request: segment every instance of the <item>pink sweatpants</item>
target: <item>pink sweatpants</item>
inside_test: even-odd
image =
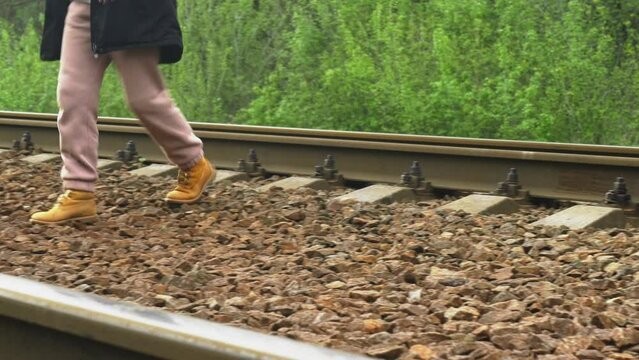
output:
[[[69,7],[64,30],[57,96],[60,109],[58,117],[58,127],[60,135],[60,148],[64,165],[61,172],[64,189],[94,191],[97,176],[98,144],[97,113],[100,89],[104,74],[111,61],[115,63],[125,89],[129,106],[138,117],[153,139],[161,148],[169,160],[183,169],[187,169],[196,163],[202,157],[202,141],[194,135],[190,126],[169,95],[158,67],[159,59],[159,51],[155,48],[136,49],[119,51],[97,57],[93,57],[90,34],[90,5],[72,0]]]

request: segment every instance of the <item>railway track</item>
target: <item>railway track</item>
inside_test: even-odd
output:
[[[360,351],[380,358],[425,359],[433,353],[488,358],[585,351],[617,358],[639,354],[633,340],[597,333],[597,341],[584,338],[585,331],[574,329],[552,335],[565,345],[539,345],[537,335],[520,334],[521,329],[503,327],[503,321],[529,321],[537,314],[550,315],[549,326],[566,330],[565,313],[555,313],[551,304],[573,310],[581,297],[593,296],[583,286],[598,288],[607,301],[601,316],[578,320],[579,326],[620,328],[630,339],[639,320],[634,309],[637,292],[615,290],[616,286],[632,287],[635,254],[631,231],[615,229],[608,232],[549,230],[528,226],[534,221],[549,215],[548,211],[525,207],[522,213],[476,220],[471,217],[441,214],[435,209],[442,200],[382,208],[375,205],[335,207],[336,219],[329,221],[324,197],[344,195],[348,190],[294,191],[289,199],[280,191],[257,192],[242,184],[227,190],[216,184],[210,203],[187,208],[186,214],[158,209],[152,194],[163,190],[159,181],[144,180],[137,191],[146,192],[139,198],[113,191],[121,183],[132,184],[125,172],[115,172],[103,190],[124,198],[101,204],[111,212],[104,223],[78,231],[108,242],[103,248],[89,240],[68,239],[68,230],[52,233],[19,225],[31,207],[14,203],[15,216],[0,209],[0,216],[13,230],[0,230],[7,244],[0,244],[0,270],[59,282],[78,252],[86,266],[108,274],[76,277],[64,286],[105,294],[136,293],[141,303],[166,306],[177,299],[162,295],[149,298],[142,293],[111,286],[113,275],[104,262],[122,263],[137,270],[119,281],[157,272],[154,293],[167,286],[184,287],[184,279],[201,271],[172,254],[190,255],[195,248],[202,248],[197,260],[209,266],[202,277],[225,286],[225,279],[210,278],[220,266],[232,270],[230,287],[244,294],[214,305],[191,298],[181,311],[202,308],[227,321],[245,307],[246,289],[236,289],[241,282],[276,288],[270,278],[280,271],[287,274],[276,305],[266,305],[264,318],[242,318],[257,327],[264,321],[270,331],[305,340],[326,343],[334,326],[351,334]],[[421,164],[424,177],[415,191],[427,190],[465,192],[492,192],[512,167],[518,168],[521,188],[532,198],[600,202],[618,176],[623,176],[630,190],[639,184],[636,148],[357,133],[194,123],[193,128],[205,143],[206,151],[220,168],[235,169],[249,149],[255,149],[267,174],[312,175],[328,153],[336,157],[339,172],[348,183],[395,183],[415,160]],[[171,314],[132,306],[24,280],[0,275],[0,330],[9,334],[0,343],[15,358],[41,358],[55,349],[66,359],[100,358],[241,359],[356,359],[356,355],[341,353]],[[54,115],[4,112],[0,114],[0,148],[8,148],[27,130],[37,146],[52,153],[58,149]],[[163,156],[134,119],[100,118],[101,157],[111,157],[131,139],[146,160],[162,162]],[[144,243],[146,251],[163,251],[156,230],[172,220],[176,229],[193,226],[199,229],[189,237],[180,237],[172,252],[138,261],[141,252],[129,239]],[[45,171],[35,185],[17,169],[20,161],[9,158],[9,189],[35,189],[54,173],[55,166],[35,165]],[[297,313],[312,312],[311,320],[326,317],[328,326],[294,324]],[[161,265],[165,255],[177,264],[168,276]],[[243,188],[250,191],[234,205],[223,205],[240,195]],[[61,264],[40,266],[40,261],[58,257]],[[623,326],[615,322],[617,312],[629,316]],[[593,283],[573,285],[571,278],[592,279]],[[273,263],[259,255],[262,251],[272,255]],[[493,264],[493,259],[512,259],[504,264]],[[336,316],[355,323],[339,325]],[[534,331],[550,330],[534,322]],[[590,312],[576,309],[575,318]],[[301,301],[294,307],[287,307],[287,301]],[[417,334],[420,328],[429,329],[420,338]],[[494,331],[493,316],[501,319]],[[122,206],[135,212],[129,218]],[[250,185],[268,185],[268,179]],[[255,208],[262,201],[271,207]],[[255,245],[255,238],[270,245]],[[43,200],[41,193],[30,202]],[[177,229],[166,238],[179,236]],[[585,349],[572,349],[577,342]],[[110,255],[108,248],[120,249]]]
[[[192,123],[195,133],[204,140],[205,151],[221,169],[235,169],[239,159],[245,158],[249,149],[255,149],[262,165],[269,173],[278,174],[312,175],[328,154],[334,156],[340,174],[348,181],[371,183],[396,183],[415,161],[419,162],[425,182],[434,188],[445,191],[493,192],[512,167],[518,169],[520,186],[534,198],[600,202],[618,177],[623,176],[629,189],[639,188],[639,148],[628,147],[508,141],[408,135],[385,134],[197,123]],[[101,139],[99,153],[101,157],[110,158],[130,140],[136,144],[138,152],[148,161],[163,162],[165,157],[148,136],[137,120],[116,118],[99,118],[98,125]],[[55,115],[26,113],[0,112],[0,147],[10,148],[25,131],[30,132],[35,143],[45,151],[55,152],[58,148]]]
[[[119,302],[28,280],[0,274],[0,348],[4,358],[13,360],[58,359],[72,360],[99,359],[148,360],[152,359],[235,360],[259,360],[310,359],[326,360],[367,359],[360,356],[308,345],[283,338],[270,336],[167,312],[145,308],[129,303]]]

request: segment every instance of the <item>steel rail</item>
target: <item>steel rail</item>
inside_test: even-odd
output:
[[[529,141],[521,141],[494,139],[485,139],[439,136],[345,131],[280,127],[227,124],[203,122],[191,122],[192,127],[196,130],[222,132],[234,132],[258,134],[283,135],[292,135],[298,137],[314,137],[344,139],[390,142],[426,144],[436,145],[441,144],[459,147],[475,147],[501,149],[530,150],[549,152],[567,152],[572,154],[615,155],[639,155],[639,147],[633,147],[606,145],[556,143]],[[21,112],[0,111],[0,118],[9,119],[42,120],[55,121],[57,116],[53,114]],[[99,117],[99,124],[109,125],[140,126],[139,121],[135,119],[112,117]]]
[[[310,359],[323,360],[369,359],[367,357],[342,352],[295,341],[281,337],[268,335],[181,315],[71,290],[20,278],[0,274],[0,351],[5,359],[43,359],[56,358],[68,360],[77,359],[177,359],[264,360]]]
[[[190,123],[196,134],[204,140],[206,154],[221,168],[233,169],[240,158],[244,158],[250,148],[256,149],[263,167],[270,173],[310,175],[327,154],[335,155],[340,173],[349,181],[396,183],[413,161],[420,161],[425,178],[435,189],[488,192],[495,189],[499,181],[503,181],[508,170],[513,167],[518,169],[522,186],[534,197],[586,201],[600,201],[618,176],[624,176],[630,190],[639,188],[639,147],[629,147],[530,142],[351,132],[200,123]],[[163,154],[137,120],[117,118],[99,118],[98,125],[100,136],[99,156],[110,157],[129,140],[133,140],[142,156],[152,161],[161,162],[166,161]],[[46,151],[56,152],[59,146],[54,114],[0,112],[0,147],[8,147],[24,131],[30,131],[36,143]]]

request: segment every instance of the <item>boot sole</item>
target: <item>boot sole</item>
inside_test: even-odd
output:
[[[215,178],[217,174],[217,169],[212,166],[211,166],[213,170],[210,176],[209,177],[206,181],[201,191],[196,198],[192,199],[184,200],[180,200],[167,198],[163,199],[168,203],[175,204],[189,204],[194,203],[200,200],[204,192]]]
[[[77,221],[78,222],[87,223],[91,223],[97,220],[97,214],[96,216],[92,216],[82,217],[67,219],[55,222],[49,222],[40,220],[30,219],[30,223],[34,224],[49,225],[59,225]]]

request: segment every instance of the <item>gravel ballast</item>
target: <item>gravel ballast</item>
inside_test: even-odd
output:
[[[206,198],[196,204],[170,208],[161,199],[174,185],[174,179],[130,176],[125,169],[103,172],[97,190],[100,218],[97,223],[50,227],[28,224],[29,213],[49,208],[60,192],[59,163],[34,165],[19,161],[15,155],[0,154],[0,272],[269,333],[385,359],[639,359],[639,247],[636,229],[580,230],[534,227],[529,224],[555,211],[529,206],[512,215],[476,216],[435,210],[445,200],[389,205],[329,204],[330,199],[348,192],[347,188],[325,191],[302,189],[286,192],[276,188],[262,194],[254,189],[274,179],[214,185]]]

